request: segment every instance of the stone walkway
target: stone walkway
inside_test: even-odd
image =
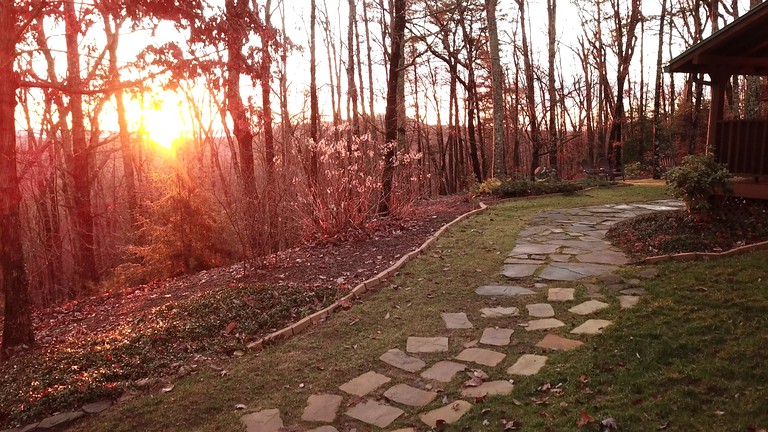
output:
[[[475,289],[475,295],[493,298],[504,306],[442,313],[442,319],[447,330],[476,333],[476,342],[466,344],[458,355],[450,355],[451,337],[423,335],[408,336],[401,346],[389,349],[370,363],[406,372],[411,378],[404,382],[394,382],[393,378],[372,370],[350,380],[339,387],[339,394],[316,394],[309,397],[301,419],[290,419],[290,426],[315,432],[337,432],[333,425],[340,415],[383,429],[412,412],[419,413],[408,423],[422,426],[396,431],[405,432],[434,427],[455,422],[472,409],[475,398],[512,393],[514,377],[534,375],[549,365],[546,353],[552,350],[575,350],[593,335],[599,334],[613,322],[600,318],[601,312],[613,308],[627,309],[636,306],[644,293],[641,279],[624,280],[613,272],[630,260],[603,238],[609,227],[619,221],[649,212],[679,209],[683,205],[679,201],[665,200],[650,203],[611,205],[544,212],[533,218],[529,227],[520,232],[515,246],[506,259],[501,273],[511,281],[509,285],[481,286]],[[285,425],[278,409],[267,409],[242,416],[241,420],[249,432],[276,432]],[[525,354],[518,356],[505,349],[519,330],[541,333],[541,339]],[[422,409],[440,396],[436,389],[452,384],[461,388],[461,399],[451,401],[443,395],[437,409]],[[571,328],[558,318],[552,304],[563,302],[568,306],[569,322],[576,318],[581,323]],[[495,319],[501,324],[511,327],[509,316],[514,318],[516,328],[476,328],[472,321]],[[507,379],[490,381],[486,371],[495,369],[506,370]],[[639,273],[640,278],[656,278],[656,270],[650,266]],[[556,287],[557,282],[586,281],[577,288]],[[442,357],[439,361],[428,365],[419,354]],[[531,288],[515,285],[515,280],[536,281]],[[574,305],[577,289],[589,300]],[[453,380],[458,375],[464,375],[462,379]]]

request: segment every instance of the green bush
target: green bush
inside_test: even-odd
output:
[[[700,155],[690,155],[685,157],[681,165],[672,168],[663,175],[667,185],[673,195],[683,200],[690,214],[694,216],[707,218],[716,215],[720,212],[724,194],[731,194],[732,186],[730,181],[731,175],[723,164],[717,163],[712,155]]]
[[[640,176],[643,172],[643,168],[641,162],[635,161],[636,162],[631,162],[624,165],[623,170],[626,177],[634,178]]]
[[[471,188],[470,192],[473,196],[484,195],[492,195],[503,198],[531,196],[558,193],[572,193],[585,188],[580,183],[566,182],[532,181],[527,178],[513,178],[511,179],[489,179],[482,183],[477,184]]]

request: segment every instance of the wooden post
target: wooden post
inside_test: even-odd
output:
[[[706,154],[713,154],[717,155],[716,148],[717,143],[718,123],[723,119],[724,111],[724,95],[727,82],[730,78],[730,73],[720,71],[709,73],[711,78],[711,99],[709,116]]]

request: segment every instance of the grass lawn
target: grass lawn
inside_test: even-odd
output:
[[[598,430],[597,421],[612,416],[624,430],[745,430],[768,427],[768,367],[764,350],[768,345],[768,254],[760,253],[739,258],[705,263],[670,264],[659,266],[661,276],[646,283],[648,293],[631,313],[612,308],[616,323],[601,336],[585,338],[586,344],[573,352],[551,354],[546,367],[537,376],[515,379],[515,392],[510,396],[487,398],[449,430],[504,430],[502,419],[518,421],[522,431],[576,430],[583,412],[596,420],[583,429]],[[171,392],[128,396],[112,409],[76,424],[74,431],[241,431],[240,415],[264,408],[279,408],[286,425],[303,431],[318,426],[298,422],[309,395],[323,393],[343,394],[337,386],[364,372],[374,370],[387,374],[395,382],[413,382],[414,376],[387,366],[377,358],[391,347],[404,349],[407,336],[448,336],[439,312],[468,311],[476,329],[451,331],[449,354],[419,356],[429,364],[458,353],[465,343],[477,338],[478,328],[500,324],[498,320],[479,319],[479,308],[502,305],[492,299],[480,298],[473,293],[476,286],[503,282],[499,271],[520,230],[531,216],[548,209],[665,198],[663,187],[649,184],[587,191],[571,196],[505,202],[452,228],[422,256],[407,265],[392,281],[351,308],[333,315],[328,322],[286,342],[257,353],[248,353],[223,371],[204,369],[179,381]],[[504,324],[516,329],[504,363],[495,368],[485,368],[491,379],[508,379],[505,370],[522,353],[537,352],[532,347],[542,334],[531,335],[516,326],[521,317]],[[425,430],[414,414],[399,418],[389,429],[407,427]],[[335,425],[342,431],[355,426],[360,432],[371,428],[340,414]],[[442,394],[450,400],[458,399],[463,377],[457,375]],[[571,305],[555,305],[556,315],[571,325],[564,311]],[[586,288],[576,283],[577,302],[585,297]],[[440,407],[442,395],[424,409]],[[234,409],[237,403],[248,406],[244,411]],[[346,394],[340,413],[351,400]],[[524,306],[512,299],[508,305]],[[628,275],[638,270],[627,266]],[[424,410],[405,410],[409,415]]]

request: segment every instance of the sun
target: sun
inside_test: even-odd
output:
[[[150,107],[145,104],[137,104],[133,111],[137,114],[136,123],[143,136],[150,142],[165,150],[172,150],[179,140],[189,135],[189,126],[184,117],[184,105],[177,95],[169,92],[151,95],[153,100]]]

